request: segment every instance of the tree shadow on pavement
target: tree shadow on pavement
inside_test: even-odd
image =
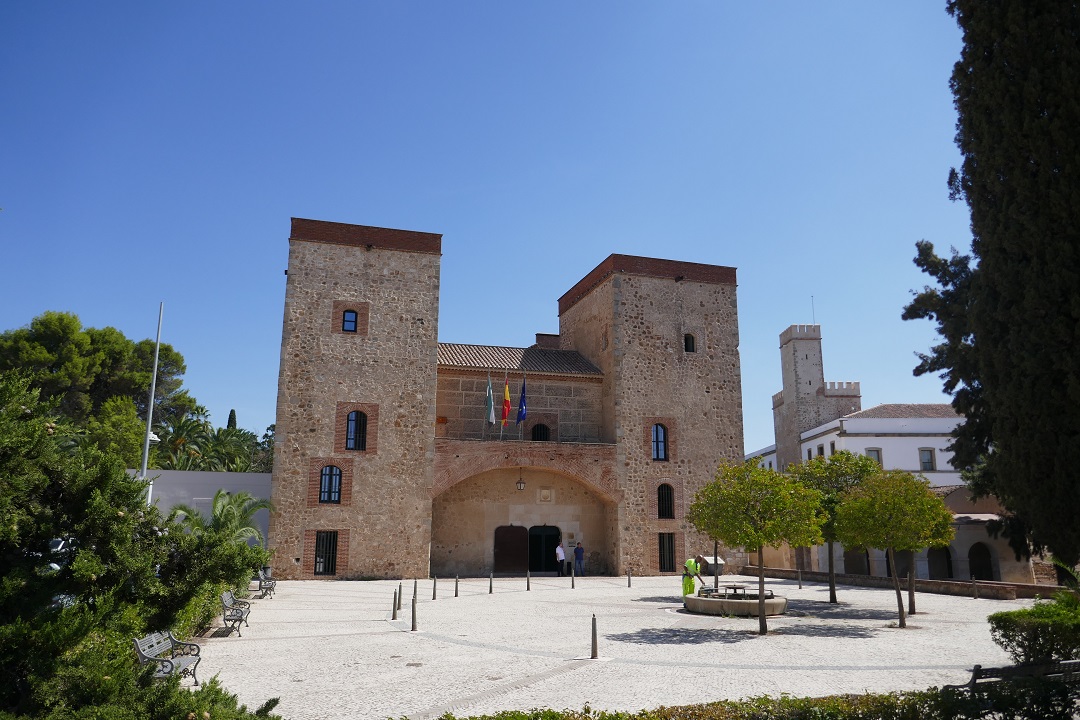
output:
[[[668,595],[666,596],[653,596],[636,598],[632,599],[632,602],[644,602],[670,604],[682,604],[682,600],[680,596],[676,595]]]
[[[895,620],[898,612],[894,609],[890,610],[854,607],[846,603],[833,604],[828,602],[793,599],[789,599],[787,612],[791,615],[812,617],[821,619],[840,620]]]
[[[801,625],[790,625],[771,628],[769,634],[818,638],[851,638],[856,639],[873,637],[876,633],[875,628],[848,625],[826,624],[805,624]]]
[[[659,645],[695,645],[711,643],[732,644],[757,637],[756,632],[716,629],[668,628],[644,628],[634,632],[605,635],[606,639],[624,643]]]

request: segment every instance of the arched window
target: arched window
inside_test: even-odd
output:
[[[538,423],[531,428],[531,439],[534,441],[550,441],[550,430],[547,425]]]
[[[367,427],[367,415],[360,411],[352,411],[347,415],[345,446],[347,450],[366,451]]]
[[[661,424],[655,424],[652,428],[652,459],[656,461],[664,461],[668,460],[667,434],[667,428]]]
[[[659,519],[675,519],[674,506],[674,493],[673,488],[670,484],[662,483],[657,487],[657,507]]]
[[[353,333],[357,332],[358,313],[354,310],[344,310],[342,318],[342,331]]]
[[[322,468],[320,479],[320,486],[319,503],[327,503],[340,504],[341,498],[342,470],[335,466],[329,465]]]
[[[696,352],[696,344],[694,335],[688,333],[684,335],[684,351],[688,353]]]

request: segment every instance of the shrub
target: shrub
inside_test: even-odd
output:
[[[1033,608],[995,613],[988,617],[993,640],[1011,655],[1016,663],[1043,662],[1053,660],[1080,659],[1080,603],[1071,595],[1060,593],[1054,600],[1035,603]]]

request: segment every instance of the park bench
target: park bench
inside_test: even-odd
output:
[[[1018,681],[1029,679],[1040,679],[1053,680],[1071,684],[1080,682],[1080,660],[1064,660],[1039,663],[1029,663],[1003,667],[984,667],[976,664],[972,671],[972,676],[968,683],[957,685],[947,685],[943,687],[959,691],[965,690],[974,695],[979,689],[996,683]]]
[[[248,617],[250,613],[250,603],[236,598],[231,590],[227,590],[222,593],[221,598],[223,610],[223,622],[225,627],[235,629],[240,637],[242,636],[239,630],[239,626],[241,622],[248,626]]]
[[[151,663],[155,664],[154,677],[160,679],[166,678],[174,674],[182,677],[190,675],[194,680],[195,685],[199,685],[195,672],[200,659],[200,646],[194,643],[178,641],[170,631],[152,633],[144,637],[134,639],[135,650],[141,664],[145,665]]]
[[[259,598],[264,598],[268,596],[272,599],[276,585],[276,580],[271,579],[265,570],[259,569],[257,576],[252,580],[258,582],[258,589],[260,593]]]

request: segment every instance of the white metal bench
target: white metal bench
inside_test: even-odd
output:
[[[242,621],[246,627],[248,624],[248,617],[250,613],[250,602],[237,599],[231,590],[227,590],[222,593],[221,598],[223,610],[223,623],[228,628],[235,629],[240,637],[243,637],[239,630],[239,626]]]
[[[181,676],[192,676],[195,685],[199,685],[195,672],[200,659],[200,646],[194,643],[179,641],[169,632],[155,632],[143,637],[134,639],[135,650],[141,664],[155,663],[154,678],[163,679],[175,674]]]

